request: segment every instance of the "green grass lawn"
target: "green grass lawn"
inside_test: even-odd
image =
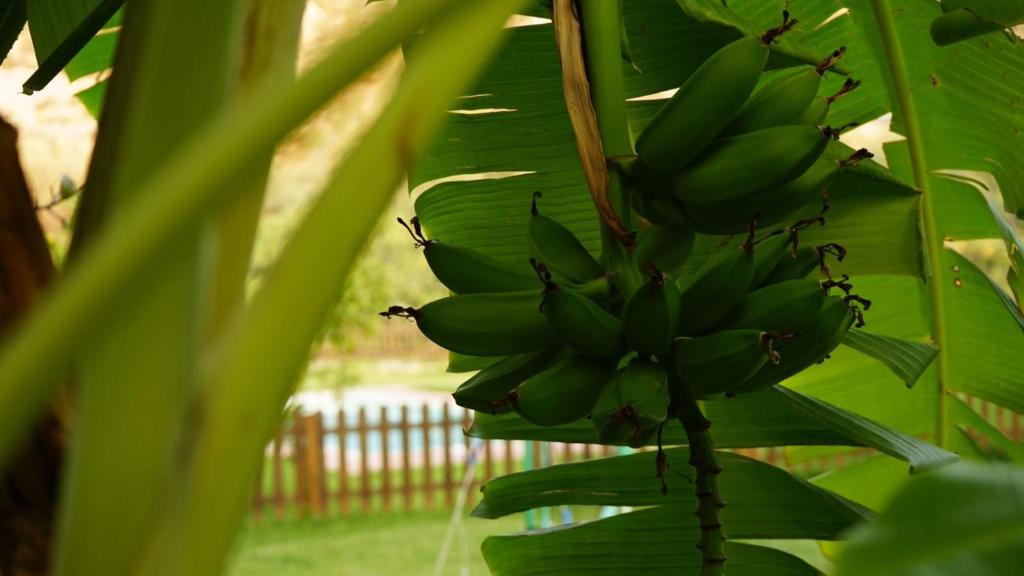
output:
[[[227,575],[235,576],[431,576],[449,523],[450,513],[445,511],[417,512],[350,516],[346,518],[269,521],[248,524],[241,535]],[[442,574],[448,576],[486,576],[490,574],[480,553],[480,544],[488,535],[517,532],[524,528],[524,517],[520,514],[497,520],[465,518],[462,531],[455,534]],[[752,543],[775,547],[800,556],[819,569],[827,570],[830,564],[822,555],[816,543],[809,541],[761,541]]]
[[[277,521],[269,520],[249,524],[240,536],[228,575],[233,576],[408,576],[431,575],[449,523],[450,513],[446,511],[355,515],[346,518]],[[500,520],[464,518],[462,531],[453,540],[443,574],[462,576],[484,576],[489,574],[479,550],[481,542],[490,534],[515,532],[523,529],[523,515],[516,515]]]

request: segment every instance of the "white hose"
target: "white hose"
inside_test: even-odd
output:
[[[477,457],[483,441],[477,440],[472,445],[467,455],[465,472],[455,503],[447,530],[436,560],[433,575],[442,576],[455,535],[461,528],[464,510],[469,491],[472,487],[475,475]]]

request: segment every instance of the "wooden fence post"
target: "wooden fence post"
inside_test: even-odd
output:
[[[350,514],[350,498],[349,475],[347,460],[347,438],[348,426],[344,409],[339,409],[337,416],[338,449],[339,465],[338,469],[339,483],[339,505],[342,516]]]
[[[433,472],[431,454],[431,433],[433,425],[431,419],[429,405],[425,403],[422,407],[422,420],[421,425],[422,429],[423,459],[423,473],[422,488],[424,496],[424,507],[428,509],[433,507],[434,499]]]
[[[401,451],[402,449],[402,484],[403,504],[405,511],[411,511],[413,508],[413,492],[410,435],[409,415],[408,406],[402,404],[400,415]]]
[[[365,407],[360,407],[358,414],[358,433],[360,449],[360,462],[361,468],[360,473],[361,477],[360,490],[363,511],[368,512],[371,507],[371,493],[368,452],[368,428]]]
[[[272,499],[274,507],[275,517],[279,520],[283,518],[285,509],[284,481],[284,477],[282,456],[283,434],[282,429],[279,428],[273,441],[272,452]]]
[[[494,477],[494,468],[493,459],[492,440],[484,440],[484,481],[488,480]]]
[[[515,444],[513,440],[503,440],[504,452],[504,474],[510,474],[514,472],[514,454]]]
[[[323,516],[326,511],[325,495],[326,491],[324,469],[323,436],[323,423],[322,414],[318,412],[302,418],[302,430],[304,437],[304,458],[306,469],[306,498],[309,511],[316,516]]]
[[[471,461],[473,441],[467,433],[467,431],[470,425],[471,413],[469,409],[463,408],[459,428],[463,438],[463,442],[464,446],[462,475],[458,480],[458,486],[462,486],[463,479],[471,473],[472,466],[473,479],[468,488],[468,492],[466,495],[466,506],[472,508],[474,504],[474,497],[475,493],[474,488],[480,480],[474,473],[480,468],[477,465],[480,461]]]
[[[305,517],[308,513],[308,499],[306,498],[308,482],[307,474],[305,440],[302,428],[303,416],[296,412],[293,416],[289,430],[292,442],[292,467],[295,477],[295,492],[289,496],[294,503],[298,517]]]
[[[391,485],[389,440],[390,430],[390,426],[388,420],[388,411],[386,406],[380,406],[379,428],[381,455],[381,483],[380,488],[382,495],[382,507],[385,512],[391,511]]]
[[[449,507],[453,505],[453,482],[450,432],[452,424],[449,406],[447,403],[443,405],[442,416],[444,461],[444,482],[445,502]]]

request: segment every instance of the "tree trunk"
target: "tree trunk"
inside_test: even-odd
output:
[[[58,486],[65,440],[66,404],[63,399],[54,402],[0,474],[0,574],[7,576],[34,576],[47,574],[58,494]],[[8,337],[16,322],[40,296],[55,274],[50,252],[19,162],[16,130],[0,117],[0,338]]]

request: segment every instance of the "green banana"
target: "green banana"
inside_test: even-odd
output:
[[[564,289],[552,281],[543,263],[535,262],[538,273],[545,282],[545,289],[541,308],[550,328],[565,344],[582,355],[595,358],[619,358],[624,351],[624,337],[622,321],[591,300],[569,289]]]
[[[474,356],[495,356],[515,354],[536,350],[555,343],[557,339],[540,310],[542,296],[539,290],[512,292],[471,294],[451,296],[431,302],[418,309],[393,306],[380,314],[385,317],[399,316],[414,319],[422,333],[432,341],[451,351]]]
[[[525,380],[510,393],[508,399],[513,408],[528,421],[541,426],[556,426],[569,423],[587,416],[600,395],[615,372],[615,361],[601,361],[574,354],[569,354],[544,371]]]
[[[822,77],[826,71],[832,68],[845,52],[844,46],[816,66],[806,66],[792,72],[782,75],[767,83],[753,95],[735,117],[723,130],[719,137],[727,137],[781,125],[802,123],[803,118],[819,90]]]
[[[631,207],[643,218],[656,225],[671,226],[686,226],[688,221],[684,204],[670,195],[658,195],[633,187],[630,192]]]
[[[815,270],[819,270],[823,275],[828,276],[828,268],[825,262],[825,254],[833,254],[840,262],[845,258],[846,250],[839,244],[832,243],[818,246],[807,246],[799,248],[795,255],[782,258],[771,272],[757,287],[765,286],[788,280],[801,279],[805,278]]]
[[[623,324],[627,342],[631,348],[643,355],[666,355],[678,330],[680,311],[680,294],[674,279],[667,276],[656,268],[652,268],[649,277],[644,283],[627,301],[623,310]]]
[[[821,125],[825,124],[832,104],[839,98],[851,92],[860,86],[860,81],[847,78],[843,85],[838,92],[828,97],[815,99],[808,107],[797,123]]]
[[[754,290],[745,295],[716,329],[755,329],[768,332],[797,334],[803,331],[815,318],[826,299],[826,290],[817,279],[798,279],[785,281]]]
[[[554,364],[564,353],[563,346],[551,346],[540,350],[510,356],[482,370],[461,384],[453,394],[455,402],[460,406],[481,412],[496,414],[510,410],[507,397],[509,392],[528,378],[545,370]]]
[[[808,125],[784,125],[751,132],[715,141],[688,167],[673,177],[673,194],[685,203],[718,202],[741,198],[780,186],[798,177],[812,166],[825,150],[828,140],[836,135],[832,129]]]
[[[666,372],[660,365],[648,359],[637,357],[630,361],[628,365],[617,371],[599,397],[591,411],[591,421],[598,432],[599,442],[606,444],[627,444],[634,447],[642,446],[657,430],[667,417],[669,396]]]
[[[685,335],[697,335],[703,333],[723,319],[750,288],[754,273],[754,249],[749,239],[738,247],[728,246],[714,255],[690,278],[685,277],[680,281],[681,297],[680,302],[679,333]]]
[[[731,234],[743,232],[756,215],[758,226],[772,226],[794,218],[796,214],[816,200],[821,201],[830,186],[841,173],[842,169],[872,156],[867,150],[862,149],[846,155],[847,147],[837,142],[829,142],[826,152],[819,157],[809,169],[795,179],[776,187],[758,190],[746,196],[711,202],[684,202],[687,220],[700,232],[711,234]]]
[[[862,324],[860,309],[850,303],[855,297],[829,296],[812,322],[801,332],[791,339],[780,343],[777,347],[781,357],[779,363],[767,365],[735,389],[735,393],[747,393],[757,391],[774,385],[824,360],[840,343],[843,337],[854,324]]]
[[[677,275],[681,271],[692,251],[695,240],[695,234],[692,227],[684,224],[672,226],[653,225],[641,230],[638,235],[635,249],[633,255],[634,261],[642,265],[648,262],[652,263],[659,269],[673,276]]]
[[[529,245],[531,256],[547,265],[551,271],[559,280],[582,284],[604,275],[604,268],[587,250],[571,231],[555,221],[539,213],[536,200],[541,196],[541,192],[535,192],[531,206],[531,217],[529,225]]]
[[[492,258],[472,249],[426,238],[423,234],[418,218],[414,216],[408,224],[399,217],[398,222],[408,230],[418,246],[423,247],[425,259],[437,279],[455,294],[461,294],[518,291],[536,288],[538,284],[535,276],[529,273],[528,269],[519,269]]]
[[[759,286],[764,280],[784,257],[791,252],[799,230],[789,227],[775,232],[757,242],[753,246],[754,269],[750,286]]]
[[[637,156],[653,169],[667,173],[674,173],[694,159],[716,136],[736,114],[753,91],[767,61],[769,50],[767,43],[760,38],[745,37],[726,45],[713,54],[692,73],[641,134],[636,143]]]
[[[705,336],[695,337],[680,337],[674,341],[672,359],[681,377],[698,397],[704,398],[729,392],[762,369],[772,356],[772,338],[768,333],[754,329],[721,330]]]

